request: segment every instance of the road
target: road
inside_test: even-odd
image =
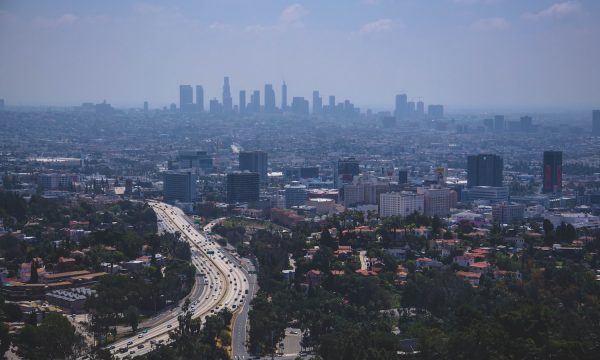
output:
[[[228,308],[234,315],[247,313],[246,309],[253,293],[254,286],[250,282],[255,283],[255,279],[249,279],[248,270],[241,267],[234,257],[217,244],[207,238],[192,226],[181,209],[161,202],[149,201],[149,205],[153,208],[156,213],[160,231],[179,232],[183,241],[189,242],[192,250],[192,264],[196,267],[198,275],[197,282],[202,282],[202,286],[195,288],[190,297],[193,318],[204,318],[224,308]],[[169,332],[178,327],[177,316],[182,313],[181,307],[177,306],[168,313],[164,313],[153,321],[155,325],[147,329],[148,332],[120,340],[109,347],[115,358],[120,359],[141,355],[151,351],[155,344],[169,342]]]
[[[248,313],[250,309],[250,301],[245,301],[239,312],[234,315],[232,327],[232,359],[250,359],[251,357],[247,350],[248,334]],[[225,255],[235,264],[239,266],[246,275],[248,279],[249,291],[248,299],[252,299],[255,295],[258,288],[254,265],[248,259],[242,258],[230,252],[233,249],[226,248]],[[213,226],[224,219],[217,219],[204,227],[204,232],[207,234],[211,234]]]

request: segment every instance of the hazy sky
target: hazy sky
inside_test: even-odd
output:
[[[230,76],[234,102],[240,89],[263,91],[265,82],[274,84],[279,106],[281,81],[288,82],[288,96],[304,96],[311,100],[312,90],[318,89],[324,97],[334,93],[339,101],[348,98],[362,108],[392,108],[395,93],[406,92],[413,101],[421,97],[426,103],[443,103],[449,108],[558,108],[585,109],[600,106],[600,1],[520,0],[324,0],[304,1],[260,0],[166,1],[12,1],[0,0],[0,98],[5,98],[7,104],[26,105],[75,105],[85,101],[99,102],[104,99],[116,106],[139,106],[146,99],[153,108],[178,101],[178,84],[203,84],[206,98],[220,97],[224,75]]]

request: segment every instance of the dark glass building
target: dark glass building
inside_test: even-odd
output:
[[[545,151],[543,155],[543,184],[542,193],[560,193],[562,189],[562,151]]]
[[[501,156],[490,154],[480,154],[478,155],[474,155],[468,156],[467,163],[467,187],[484,186],[501,187],[503,179],[503,160]]]
[[[266,152],[262,151],[243,151],[239,153],[239,170],[253,172],[259,174],[260,181],[262,184],[266,184],[268,180],[267,169],[268,165],[268,157]]]
[[[231,204],[243,202],[255,202],[259,200],[259,174],[252,172],[240,172],[236,173],[231,173],[227,175],[227,202]]]

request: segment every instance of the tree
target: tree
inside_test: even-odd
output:
[[[73,355],[77,347],[81,346],[83,342],[81,336],[76,333],[73,325],[62,315],[55,313],[49,313],[38,328],[27,324],[16,337],[16,344],[18,348],[18,355],[26,359],[64,359]]]
[[[8,325],[4,323],[0,323],[0,354],[2,355],[8,351],[10,347],[11,342]]]
[[[132,330],[134,333],[137,331],[139,323],[139,312],[138,308],[132,305],[130,305],[127,309],[126,313],[126,317],[127,323],[131,326]]]

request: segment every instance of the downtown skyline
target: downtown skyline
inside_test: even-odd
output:
[[[507,0],[502,1],[448,0],[424,4],[413,1],[359,1],[340,4],[309,1],[300,3],[267,1],[256,4],[242,1],[206,5],[187,2],[172,4],[128,2],[113,2],[84,6],[71,1],[41,2],[37,6],[9,1],[0,5],[0,43],[11,50],[0,62],[0,96],[10,105],[70,106],[87,101],[99,102],[104,99],[118,107],[136,106],[145,100],[157,108],[178,101],[172,90],[180,84],[204,84],[205,99],[220,98],[223,73],[232,77],[232,89],[257,89],[270,82],[277,89],[284,80],[290,85],[290,93],[310,99],[313,90],[353,100],[361,109],[390,110],[393,105],[389,99],[395,94],[406,93],[447,106],[449,111],[461,109],[500,110],[584,110],[597,107],[600,76],[594,65],[600,57],[600,50],[595,41],[600,33],[598,23],[599,4],[589,1],[534,1],[523,3]]]

